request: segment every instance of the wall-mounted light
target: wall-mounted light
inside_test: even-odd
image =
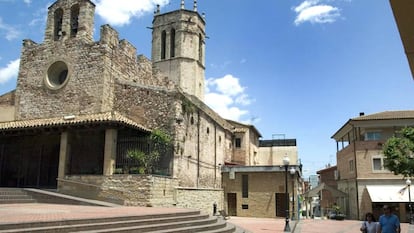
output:
[[[73,115],[67,115],[62,118],[65,120],[71,120],[75,119],[75,116]]]

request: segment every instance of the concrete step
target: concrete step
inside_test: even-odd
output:
[[[83,226],[87,227],[90,225],[94,226],[103,225],[111,223],[121,223],[125,222],[127,224],[131,222],[135,224],[148,224],[152,222],[163,221],[169,221],[172,219],[185,219],[189,217],[194,219],[199,218],[203,218],[207,216],[201,215],[199,211],[187,211],[185,212],[169,213],[135,216],[137,215],[123,216],[110,217],[100,218],[90,218],[74,219],[66,220],[33,222],[15,223],[0,224],[0,230],[16,230],[14,229],[22,230],[29,229],[34,230],[38,229],[43,230],[62,228],[74,226]]]
[[[131,232],[178,232],[182,233],[197,232],[201,232],[213,229],[217,229],[221,227],[225,227],[225,225],[217,223],[217,217],[209,217],[205,219],[196,220],[192,221],[181,221],[165,223],[154,224],[139,226],[135,226],[116,228],[106,229],[87,231],[80,231],[76,233],[105,233],[112,232],[110,233]]]
[[[227,224],[226,222],[216,217],[211,217],[206,214],[202,214],[198,211],[189,211],[177,213],[139,216],[133,216],[117,217],[93,219],[84,219],[57,221],[7,224],[0,224],[0,233],[33,232],[51,233],[54,232],[92,232],[96,233],[101,232],[162,232],[168,233],[177,232],[200,232],[223,233],[230,233],[235,232],[235,227]]]
[[[32,198],[29,194],[22,189],[20,188],[0,188],[0,204],[7,204],[26,203],[36,203],[36,200]]]

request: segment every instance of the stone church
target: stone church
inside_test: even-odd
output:
[[[54,189],[62,193],[128,205],[193,207],[210,212],[214,203],[222,210],[224,199],[222,186],[221,167],[226,164],[243,164],[251,153],[257,153],[259,132],[249,125],[243,132],[250,132],[247,143],[252,145],[244,158],[239,152],[234,159],[235,122],[224,119],[203,103],[205,84],[205,18],[197,12],[196,1],[193,10],[185,9],[183,0],[180,9],[162,14],[159,9],[155,10],[152,28],[152,50],[151,59],[138,55],[135,47],[126,40],[119,38],[118,32],[109,25],[101,25],[99,41],[93,41],[95,4],[88,0],[57,0],[48,9],[47,22],[43,43],[37,43],[29,39],[24,39],[16,89],[0,97],[0,187],[30,187]],[[165,132],[172,140],[165,148],[150,175],[131,172],[132,161],[127,155],[128,150],[138,148],[145,153],[151,151],[150,135],[155,131]]]

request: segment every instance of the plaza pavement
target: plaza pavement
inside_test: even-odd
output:
[[[340,221],[325,219],[302,219],[296,222],[294,221],[290,223],[290,227],[294,233],[358,233],[362,232],[359,229],[361,225],[361,221],[351,220],[346,220]],[[284,229],[285,220],[280,218],[276,219],[270,218],[254,218],[236,217],[232,217],[227,221],[239,226],[248,231],[256,233],[282,233]],[[401,223],[402,228],[401,233],[414,233],[414,225],[410,225],[406,223]]]
[[[137,207],[115,206],[111,207],[76,205],[42,204],[38,203],[30,203],[28,204],[4,204],[0,205],[0,224],[11,223],[20,223],[37,221],[66,220],[70,219],[110,217],[130,215],[142,215],[188,211],[188,209],[176,208]],[[341,221],[313,219],[301,219],[303,220],[290,222],[290,226],[293,232],[298,233],[359,233],[360,221],[347,220]],[[256,218],[236,217],[232,216],[227,221],[253,233],[276,233],[283,232],[285,224],[285,219],[281,218]],[[414,233],[414,226],[403,222],[401,233]]]

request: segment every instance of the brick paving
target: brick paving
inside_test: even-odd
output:
[[[0,230],[1,224],[14,223],[34,222],[91,218],[115,217],[122,216],[135,216],[168,213],[192,211],[188,209],[178,208],[137,207],[128,207],[124,206],[106,207],[79,205],[65,205],[51,204],[30,203],[26,204],[6,204],[0,205]],[[358,233],[361,222],[352,220],[337,221],[331,220],[309,219],[303,219],[297,222],[291,220],[290,226],[294,233]],[[282,218],[259,218],[231,217],[227,221],[252,233],[280,233],[284,231],[285,220]],[[402,223],[402,229],[401,233],[414,233],[414,225],[410,225],[406,223]]]
[[[293,233],[360,233],[359,229],[361,225],[361,221],[351,220],[338,221],[332,220],[310,219],[302,219],[297,222],[291,222],[290,226]],[[255,218],[235,217],[231,217],[228,221],[243,228],[253,233],[280,233],[284,232],[285,220],[280,218],[276,219],[268,218]],[[414,225],[410,225],[406,223],[401,223],[402,228],[401,233],[414,233]]]

